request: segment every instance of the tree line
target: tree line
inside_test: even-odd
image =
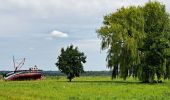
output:
[[[103,24],[97,31],[98,37],[102,40],[101,45],[101,50],[107,50],[107,55],[106,59],[107,63],[107,67],[112,70],[112,78],[122,77],[125,81],[127,77],[132,76],[137,78],[143,82],[162,82],[162,79],[170,78],[170,22],[169,15],[166,11],[165,5],[159,2],[151,2],[151,1],[142,6],[135,6],[123,7],[119,9],[115,12],[104,16]],[[60,71],[66,74],[69,80],[80,75],[83,71],[83,65],[86,61],[86,57],[83,52],[79,52],[77,46],[75,49],[72,45],[65,50],[62,47],[61,54],[58,58],[58,62],[56,64]]]

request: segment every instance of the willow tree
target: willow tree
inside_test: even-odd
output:
[[[107,55],[107,66],[113,70],[112,75],[113,79],[120,75],[123,79],[125,79],[130,75],[132,75],[139,78],[141,81],[146,82],[154,82],[154,79],[157,78],[159,82],[161,78],[166,78],[170,77],[170,60],[169,51],[170,31],[169,16],[165,9],[165,6],[158,2],[148,2],[142,7],[138,6],[138,7],[131,6],[131,7],[124,8],[124,7],[119,9],[114,13],[109,14],[104,17],[103,26],[99,29],[97,31],[99,38],[102,40],[101,45],[102,50],[106,49],[108,50]]]
[[[143,8],[145,24],[144,30],[146,35],[146,37],[144,40],[143,50],[142,51],[144,55],[144,63],[142,63],[140,79],[141,80],[145,82],[151,82],[155,81],[155,77],[158,80],[156,81],[161,82],[161,78],[169,78],[165,76],[169,76],[169,64],[168,66],[169,60],[169,53],[168,53],[170,49],[169,50],[170,45],[169,44],[170,26],[170,22],[169,15],[166,11],[165,6],[161,4],[158,2],[148,2]]]
[[[135,75],[133,76],[137,76],[137,73],[135,73],[137,66],[140,62],[140,52],[138,49],[141,43],[142,43],[142,39],[144,38],[144,21],[143,12],[142,12],[140,7],[129,7],[127,8],[122,8],[120,9],[116,12],[105,16],[104,19],[103,24],[104,24],[101,28],[97,30],[99,38],[101,38],[102,41],[101,46],[102,50],[106,49],[108,50],[107,54],[107,66],[112,69],[113,69],[112,78],[116,78],[119,74],[123,79],[127,79],[125,78],[132,73]]]

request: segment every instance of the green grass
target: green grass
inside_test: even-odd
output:
[[[128,79],[127,81],[123,81],[120,79],[114,80],[112,81],[110,77],[84,77],[76,78],[71,82],[67,82],[67,79],[64,77],[46,77],[42,80],[34,81],[5,81],[1,80],[0,83],[0,100],[170,100],[170,81],[164,81],[164,83],[156,84],[144,84],[137,81],[138,80]]]

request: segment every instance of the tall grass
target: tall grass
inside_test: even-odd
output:
[[[34,81],[8,81],[0,80],[0,100],[170,100],[170,81],[165,81],[164,83],[158,84],[144,84],[130,78],[126,81],[122,81],[121,79],[117,79],[112,81],[110,77],[86,77],[74,78],[72,82],[68,82],[68,80],[64,77],[46,77],[42,80]]]

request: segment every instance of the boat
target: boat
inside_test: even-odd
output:
[[[4,79],[8,81],[21,80],[37,80],[42,79],[42,70],[39,70],[36,65],[34,67],[30,68],[28,69],[30,70],[20,70],[20,68],[24,65],[25,61],[25,57],[20,63],[19,62],[17,66],[14,58],[13,56],[14,70],[15,71],[12,71],[4,75]]]

